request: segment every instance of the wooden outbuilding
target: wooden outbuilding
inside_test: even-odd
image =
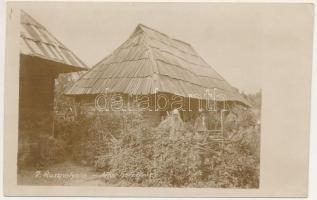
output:
[[[20,33],[20,55],[19,110],[19,145],[29,145],[33,143],[37,144],[38,140],[41,135],[53,135],[53,119],[54,91],[55,79],[62,73],[68,73],[81,71],[87,69],[87,66],[72,52],[49,32],[44,26],[39,23],[32,17],[21,9],[21,15],[20,22],[21,26]],[[18,149],[22,151],[23,147]]]

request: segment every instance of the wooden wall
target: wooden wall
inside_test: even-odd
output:
[[[24,129],[18,133],[25,131],[30,135],[47,134],[51,134],[53,125],[53,117],[54,95],[54,90],[55,78],[57,77],[57,73],[52,69],[52,66],[46,65],[35,60],[29,59],[25,59],[21,58],[20,65],[19,100],[19,129]]]

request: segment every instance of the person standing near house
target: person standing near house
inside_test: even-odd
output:
[[[199,115],[196,119],[194,125],[194,129],[196,132],[196,134],[201,135],[201,134],[205,135],[207,131],[207,123],[205,114],[204,110],[200,109],[199,111]]]
[[[174,139],[179,135],[177,135],[178,133],[182,128],[184,124],[182,119],[181,119],[179,111],[176,109],[174,109],[171,113],[171,114],[167,116],[165,120],[162,121],[159,126],[161,128],[168,130],[170,135],[170,138]]]
[[[197,150],[197,155],[199,158],[200,162],[200,166],[203,171],[206,163],[206,158],[208,158],[209,154],[208,145],[209,147],[209,142],[208,137],[209,137],[207,125],[207,120],[206,111],[199,109],[199,114],[195,121],[194,126],[195,133],[194,137],[195,141],[195,147],[198,151]]]

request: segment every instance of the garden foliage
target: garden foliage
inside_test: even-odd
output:
[[[246,111],[242,120],[230,129],[225,131],[230,132],[225,137],[226,139],[223,146],[205,136],[197,135],[193,129],[191,124],[185,124],[184,127],[171,137],[169,131],[162,128],[155,128],[146,126],[141,113],[105,113],[97,116],[96,118],[84,121],[90,121],[90,125],[86,127],[87,134],[77,141],[73,149],[73,154],[76,159],[82,163],[96,167],[96,170],[106,172],[113,175],[111,180],[104,180],[122,186],[153,186],[186,187],[224,187],[247,188],[257,188],[259,185],[259,167],[260,161],[259,157],[260,137],[259,128],[255,127],[256,120],[250,122],[250,118],[254,117],[253,114]]]

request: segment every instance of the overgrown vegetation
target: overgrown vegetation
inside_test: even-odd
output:
[[[248,96],[249,101],[254,103],[255,109],[244,109],[238,106],[233,109],[231,113],[226,115],[224,134],[225,139],[223,143],[211,138],[212,133],[204,134],[197,134],[190,122],[184,124],[182,128],[171,135],[170,131],[161,127],[149,127],[141,112],[114,112],[96,113],[93,117],[78,112],[76,118],[55,117],[54,135],[42,134],[38,141],[28,141],[37,133],[35,124],[32,128],[21,128],[27,130],[32,130],[32,133],[22,133],[21,137],[23,142],[21,148],[30,148],[18,152],[30,152],[19,156],[19,163],[36,163],[36,167],[43,167],[62,162],[66,160],[71,160],[81,165],[94,167],[97,173],[106,174],[103,179],[108,185],[121,186],[183,187],[211,187],[234,188],[258,188],[260,175],[260,128],[258,123],[260,115],[260,94]],[[55,114],[66,113],[68,108],[73,104],[72,100],[59,98],[56,105],[59,109]],[[23,144],[34,144],[38,146],[32,150],[31,145],[24,147]],[[230,115],[235,116],[236,121],[228,120]],[[45,123],[45,116],[42,120],[35,123]],[[31,124],[25,121],[24,126],[28,126]],[[40,153],[31,154],[39,149]]]
[[[259,184],[259,173],[260,133],[255,120],[249,119],[257,117],[248,111],[244,111],[240,121],[226,131],[226,139],[222,147],[221,143],[214,141],[206,136],[197,136],[191,124],[187,124],[171,137],[170,132],[162,128],[146,127],[141,113],[106,113],[87,118],[83,116],[77,121],[67,122],[59,121],[60,124],[56,130],[66,143],[71,158],[84,165],[94,166],[98,172],[110,174],[104,181],[119,186],[194,187],[212,187],[257,188]]]

